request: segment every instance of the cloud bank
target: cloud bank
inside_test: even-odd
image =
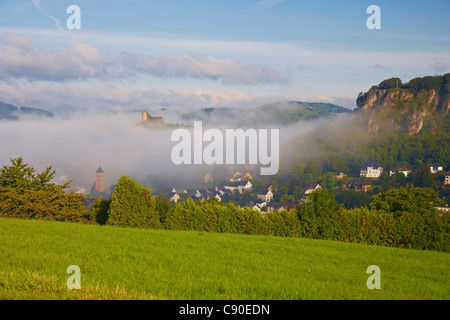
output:
[[[51,164],[56,171],[55,183],[62,183],[70,179],[74,180],[71,185],[73,190],[84,190],[89,193],[93,184],[97,167],[101,166],[105,173],[105,185],[110,186],[116,183],[121,175],[128,175],[149,186],[155,191],[161,188],[186,188],[201,184],[206,173],[212,174],[216,181],[227,177],[232,171],[233,166],[223,165],[174,165],[171,160],[171,150],[178,142],[171,142],[171,134],[175,128],[157,129],[140,126],[141,112],[110,112],[108,113],[78,113],[69,117],[41,118],[28,117],[17,121],[0,120],[0,137],[6,137],[0,140],[0,165],[8,164],[10,159],[22,156],[25,162],[33,165],[39,173]],[[295,147],[303,135],[325,123],[331,128],[330,118],[316,121],[301,121],[291,125],[267,124],[266,129],[280,129],[280,170],[293,165],[302,157],[308,157],[314,150],[314,145],[308,145],[307,148]],[[212,127],[223,131],[228,128],[237,130],[236,124],[222,122],[222,125]],[[184,120],[173,116],[168,122],[177,122],[192,126],[194,120]],[[333,122],[335,127],[345,127],[345,119]],[[222,118],[219,116],[209,122],[219,123]],[[205,121],[203,131],[211,127]],[[204,141],[203,148],[210,143]],[[254,172],[259,173],[259,169],[255,168]]]
[[[244,64],[230,59],[218,59],[214,57],[193,53],[177,56],[167,54],[159,56],[155,56],[125,52],[121,54],[107,55],[101,53],[98,49],[86,44],[72,41],[67,49],[53,50],[47,50],[34,46],[26,37],[8,32],[0,38],[0,76],[5,77],[47,80],[65,80],[85,78],[118,78],[145,75],[161,78],[194,79],[204,79],[220,81],[225,84],[248,84],[253,85],[269,83],[284,83],[288,80],[271,65]]]

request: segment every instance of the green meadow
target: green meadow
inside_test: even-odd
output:
[[[450,257],[448,253],[384,247],[311,239],[177,231],[137,229],[70,223],[0,218],[0,299],[215,299],[260,299],[293,300],[310,299],[450,299]],[[65,272],[70,264],[79,266],[81,273],[81,289],[69,290],[65,284],[70,274]],[[368,289],[366,283],[369,275],[366,271],[369,265],[378,265],[381,271],[381,289]]]

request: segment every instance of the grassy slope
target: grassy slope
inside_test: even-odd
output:
[[[0,223],[0,298],[7,299],[165,299],[450,299],[450,281],[448,276],[450,255],[445,253],[379,247],[319,240],[190,232],[181,232],[157,230],[144,230],[52,222],[20,220],[1,218]],[[67,275],[66,268],[70,265],[78,265],[81,270],[81,290],[67,290],[66,285]],[[366,270],[369,265],[378,265],[381,270],[381,290],[369,290],[366,286],[367,275]]]

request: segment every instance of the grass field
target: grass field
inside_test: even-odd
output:
[[[381,247],[308,239],[154,230],[131,229],[114,227],[0,218],[0,299],[231,299],[274,299],[278,300],[297,299],[450,299],[450,282],[449,277],[450,255],[445,253]],[[78,265],[81,271],[81,289],[69,290],[66,286],[67,277],[66,268],[71,265]],[[378,265],[381,271],[381,289],[367,289],[366,282],[369,275],[366,271],[369,265]]]

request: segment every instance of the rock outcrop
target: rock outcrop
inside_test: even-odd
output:
[[[425,117],[441,114],[443,116],[448,115],[450,108],[450,101],[449,94],[444,91],[439,92],[435,89],[421,90],[417,93],[413,93],[407,89],[400,88],[384,89],[377,89],[375,88],[359,95],[356,102],[358,108],[354,110],[367,116],[367,124],[369,132],[375,132],[386,128],[391,129],[401,129],[405,130],[412,135],[418,133],[423,127]]]
[[[163,124],[165,123],[164,118],[162,117],[155,117],[151,116],[151,114],[146,111],[143,111],[142,116],[142,121],[145,123]]]

